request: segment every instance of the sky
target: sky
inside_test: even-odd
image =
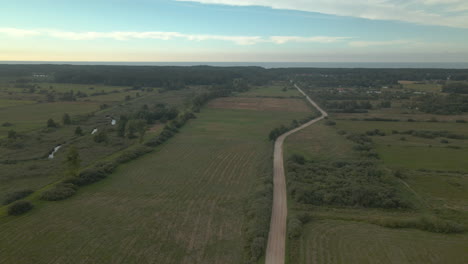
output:
[[[468,0],[462,0],[78,0],[0,0],[0,61],[81,61],[186,62],[190,61],[205,62],[468,62]]]

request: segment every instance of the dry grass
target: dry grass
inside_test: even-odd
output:
[[[289,99],[267,98],[256,98],[234,97],[230,97],[228,98],[223,98],[217,99],[211,102],[208,107],[212,108],[223,109],[241,109],[245,110],[268,111],[278,111],[301,112],[311,112],[311,110],[307,104],[303,100],[299,99]]]

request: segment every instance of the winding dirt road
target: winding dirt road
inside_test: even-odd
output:
[[[266,264],[284,264],[285,260],[285,243],[287,235],[286,229],[287,223],[287,194],[283,160],[283,145],[284,141],[288,136],[313,124],[329,115],[312,100],[296,85],[295,86],[306,98],[312,105],[320,111],[321,116],[306,123],[301,126],[290,131],[278,137],[275,143],[274,152],[274,187],[272,212],[269,235],[266,252]]]

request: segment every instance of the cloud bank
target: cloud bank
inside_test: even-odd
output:
[[[140,39],[153,40],[164,40],[183,39],[191,41],[201,41],[214,40],[231,42],[238,45],[253,45],[263,43],[283,44],[292,42],[301,43],[328,43],[339,42],[350,38],[348,37],[318,36],[309,37],[293,36],[272,36],[268,37],[256,36],[233,36],[201,34],[187,34],[176,32],[161,32],[157,31],[139,32],[118,31],[108,32],[81,32],[65,31],[50,29],[36,29],[32,30],[28,29],[10,28],[0,28],[0,33],[8,36],[15,37],[46,36],[60,39],[71,40],[85,40],[106,39],[110,39],[122,41]]]
[[[468,0],[408,0],[404,1],[398,0],[173,0],[183,2],[195,2],[205,4],[218,4],[236,6],[258,6],[269,7],[274,9],[295,10],[299,11],[314,12],[333,15],[353,17],[376,20],[389,20],[406,22],[419,24],[444,26],[460,28],[468,28]]]

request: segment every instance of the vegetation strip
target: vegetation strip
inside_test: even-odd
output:
[[[286,223],[287,221],[287,195],[283,159],[283,142],[288,136],[313,124],[329,115],[323,110],[312,100],[296,85],[294,86],[303,94],[312,105],[320,111],[321,116],[298,127],[280,136],[276,139],[274,151],[274,179],[273,202],[271,221],[266,253],[266,264],[280,264],[284,263],[285,259]]]

